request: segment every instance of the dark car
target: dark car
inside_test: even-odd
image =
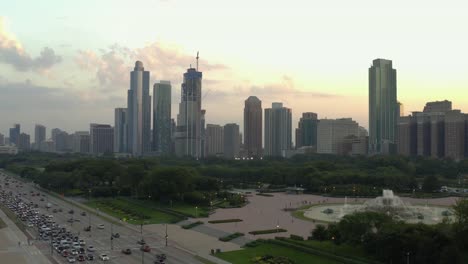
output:
[[[83,255],[79,255],[77,259],[79,262],[82,262],[86,260],[86,259]]]
[[[140,250],[146,252],[150,252],[151,250],[151,248],[147,245],[142,245],[140,248]]]
[[[86,258],[88,259],[86,260],[94,260],[94,255],[90,254],[88,254]]]
[[[120,236],[120,234],[118,233],[112,234],[112,237],[115,238],[119,238]]]
[[[137,241],[137,244],[142,245],[146,244],[145,240],[144,239],[140,239],[142,240]]]
[[[126,249],[122,249],[122,251],[120,251],[124,254],[129,255],[133,252],[130,251],[132,250],[128,248]]]
[[[69,210],[68,212],[69,214],[73,214],[74,212],[74,210]]]
[[[87,215],[86,212],[83,211],[81,214],[81,216],[86,216]]]

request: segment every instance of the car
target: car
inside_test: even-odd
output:
[[[86,216],[87,215],[86,212],[83,211],[81,214],[81,216]]]
[[[77,259],[79,262],[82,262],[86,260],[86,259],[83,255],[79,255]]]
[[[112,237],[117,238],[121,237],[120,236],[120,234],[119,233],[116,233],[112,234]]]
[[[98,227],[98,229],[104,229],[105,225],[104,227],[104,224],[100,224],[96,227]]]
[[[63,257],[68,257],[69,256],[69,252],[67,250],[63,250],[62,249],[61,254]]]
[[[44,201],[44,198],[40,198],[40,201]]]
[[[146,244],[145,240],[144,239],[140,239],[142,240],[137,241],[137,244],[142,245]]]
[[[95,250],[94,246],[91,245],[87,247],[87,250],[90,252],[94,252]]]
[[[74,210],[72,209],[68,211],[69,214],[73,214],[74,212]]]
[[[120,251],[124,254],[129,255],[132,253],[130,248],[126,248],[128,249],[122,249],[122,251]]]
[[[68,263],[72,263],[76,262],[76,259],[74,257],[70,256],[67,258]]]
[[[142,245],[140,248],[140,250],[146,252],[150,252],[151,250],[151,248],[147,245]]]
[[[72,223],[74,222],[73,218],[71,218],[67,220],[67,222]]]
[[[85,227],[84,230],[84,231],[88,232],[91,231],[91,226],[87,226],[89,227]]]
[[[85,254],[85,249],[82,247],[81,246],[78,250],[79,253],[81,254]]]
[[[72,250],[70,251],[72,255],[78,255],[78,251],[77,250],[73,248],[74,249],[70,249]]]
[[[94,260],[94,255],[90,254],[89,253],[86,257],[86,259],[91,261]]]
[[[106,254],[104,253],[99,255],[100,260],[105,261],[106,261],[110,260],[109,256]]]

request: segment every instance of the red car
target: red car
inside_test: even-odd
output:
[[[68,257],[69,256],[69,252],[65,250],[63,251],[62,252],[62,256],[64,257]]]
[[[144,245],[142,246],[141,246],[140,250],[141,250],[145,252],[150,252],[151,250],[151,249],[148,245]]]
[[[77,259],[79,262],[82,262],[86,260],[84,256],[83,255],[79,255]]]

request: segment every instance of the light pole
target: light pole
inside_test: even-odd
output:
[[[168,244],[168,228],[166,223],[165,236],[165,245],[167,248]]]
[[[407,264],[411,263],[410,262],[410,252],[408,252],[406,253],[407,259]]]
[[[113,250],[113,237],[114,239],[113,230],[113,224],[111,221],[111,237],[110,238],[111,250]]]
[[[196,218],[198,218],[198,206],[195,207],[196,211]]]

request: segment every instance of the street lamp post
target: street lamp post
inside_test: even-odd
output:
[[[168,228],[166,223],[165,236],[165,245],[167,248],[168,244]]]
[[[410,252],[408,252],[406,253],[407,259],[407,264],[411,263],[410,262]]]
[[[198,218],[198,206],[195,207],[196,211],[196,218]]]

